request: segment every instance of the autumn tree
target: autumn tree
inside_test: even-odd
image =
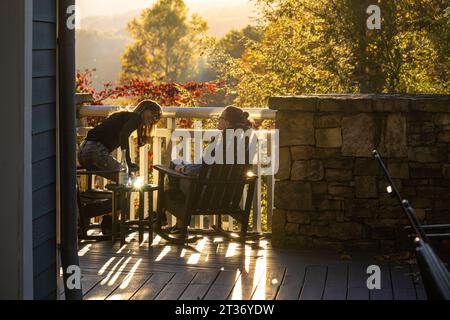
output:
[[[219,71],[220,76],[228,83],[229,95],[235,97],[235,102],[241,105],[252,106],[263,106],[270,96],[310,93],[394,92],[421,93],[450,93],[448,44],[449,36],[449,25],[448,0],[377,0],[257,0],[260,12],[259,24],[263,31],[262,41],[248,45],[240,59],[233,56],[213,43],[210,49],[211,62]],[[381,9],[381,29],[370,30],[366,24],[368,16],[366,11],[370,4],[377,4]]]
[[[183,0],[158,0],[152,7],[143,11],[140,16],[129,23],[128,30],[134,39],[134,43],[128,47],[122,57],[122,79],[141,78],[150,80],[175,81],[182,81],[194,80],[197,72],[196,67],[200,55],[199,48],[201,37],[207,30],[207,23],[197,14],[188,15],[188,10]]]

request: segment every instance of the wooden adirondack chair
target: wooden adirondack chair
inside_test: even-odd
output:
[[[170,179],[184,179],[190,182],[189,194],[183,196],[182,192],[161,190],[158,194],[156,231],[160,236],[168,241],[180,244],[196,242],[198,237],[188,237],[188,228],[192,215],[218,215],[218,225],[213,227],[219,234],[232,239],[243,241],[254,238],[256,236],[248,236],[247,233],[250,211],[255,190],[255,184],[257,177],[252,174],[250,165],[240,164],[219,164],[207,165],[203,164],[198,177],[185,175],[163,166],[154,166],[159,172],[159,185],[163,185],[167,175]],[[170,235],[161,229],[161,218],[166,211],[175,216],[181,224],[181,231],[178,237]],[[222,215],[230,215],[240,224],[241,230],[238,236],[222,229],[221,221]]]

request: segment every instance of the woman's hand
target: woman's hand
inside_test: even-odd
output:
[[[184,166],[180,165],[176,165],[178,166],[175,166],[174,170],[180,173],[183,173],[184,169]]]

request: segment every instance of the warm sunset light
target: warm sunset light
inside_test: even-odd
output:
[[[333,317],[355,313],[355,309],[343,304],[326,305],[333,300],[426,300],[450,300],[450,0],[0,0],[0,133],[1,204],[0,243],[0,300],[145,300],[149,303],[113,302],[100,312],[117,307],[139,313],[141,306],[147,317],[165,319],[261,318],[289,320],[330,311]],[[363,309],[370,313],[387,311],[370,305]],[[437,306],[421,309],[438,313]],[[64,307],[61,318],[73,312]],[[12,312],[32,310],[18,306]],[[321,303],[305,304],[305,300],[317,300]]]

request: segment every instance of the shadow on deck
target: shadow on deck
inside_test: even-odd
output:
[[[151,249],[146,242],[142,244],[132,240],[122,247],[117,244],[113,245],[109,242],[80,242],[80,262],[83,273],[83,293],[85,299],[111,299],[116,300],[139,299],[150,300],[154,299],[187,300],[209,299],[224,300],[270,300],[274,299],[287,300],[390,300],[394,299],[405,300],[425,299],[426,295],[419,277],[416,265],[402,264],[391,261],[376,261],[374,255],[353,255],[351,261],[343,261],[338,253],[327,252],[278,250],[271,247],[270,240],[261,240],[259,244],[241,244],[225,241],[220,238],[206,237],[190,248],[168,245],[157,236]],[[366,284],[368,276],[366,272],[367,267],[373,264],[379,265],[381,269],[381,290],[368,290]]]

